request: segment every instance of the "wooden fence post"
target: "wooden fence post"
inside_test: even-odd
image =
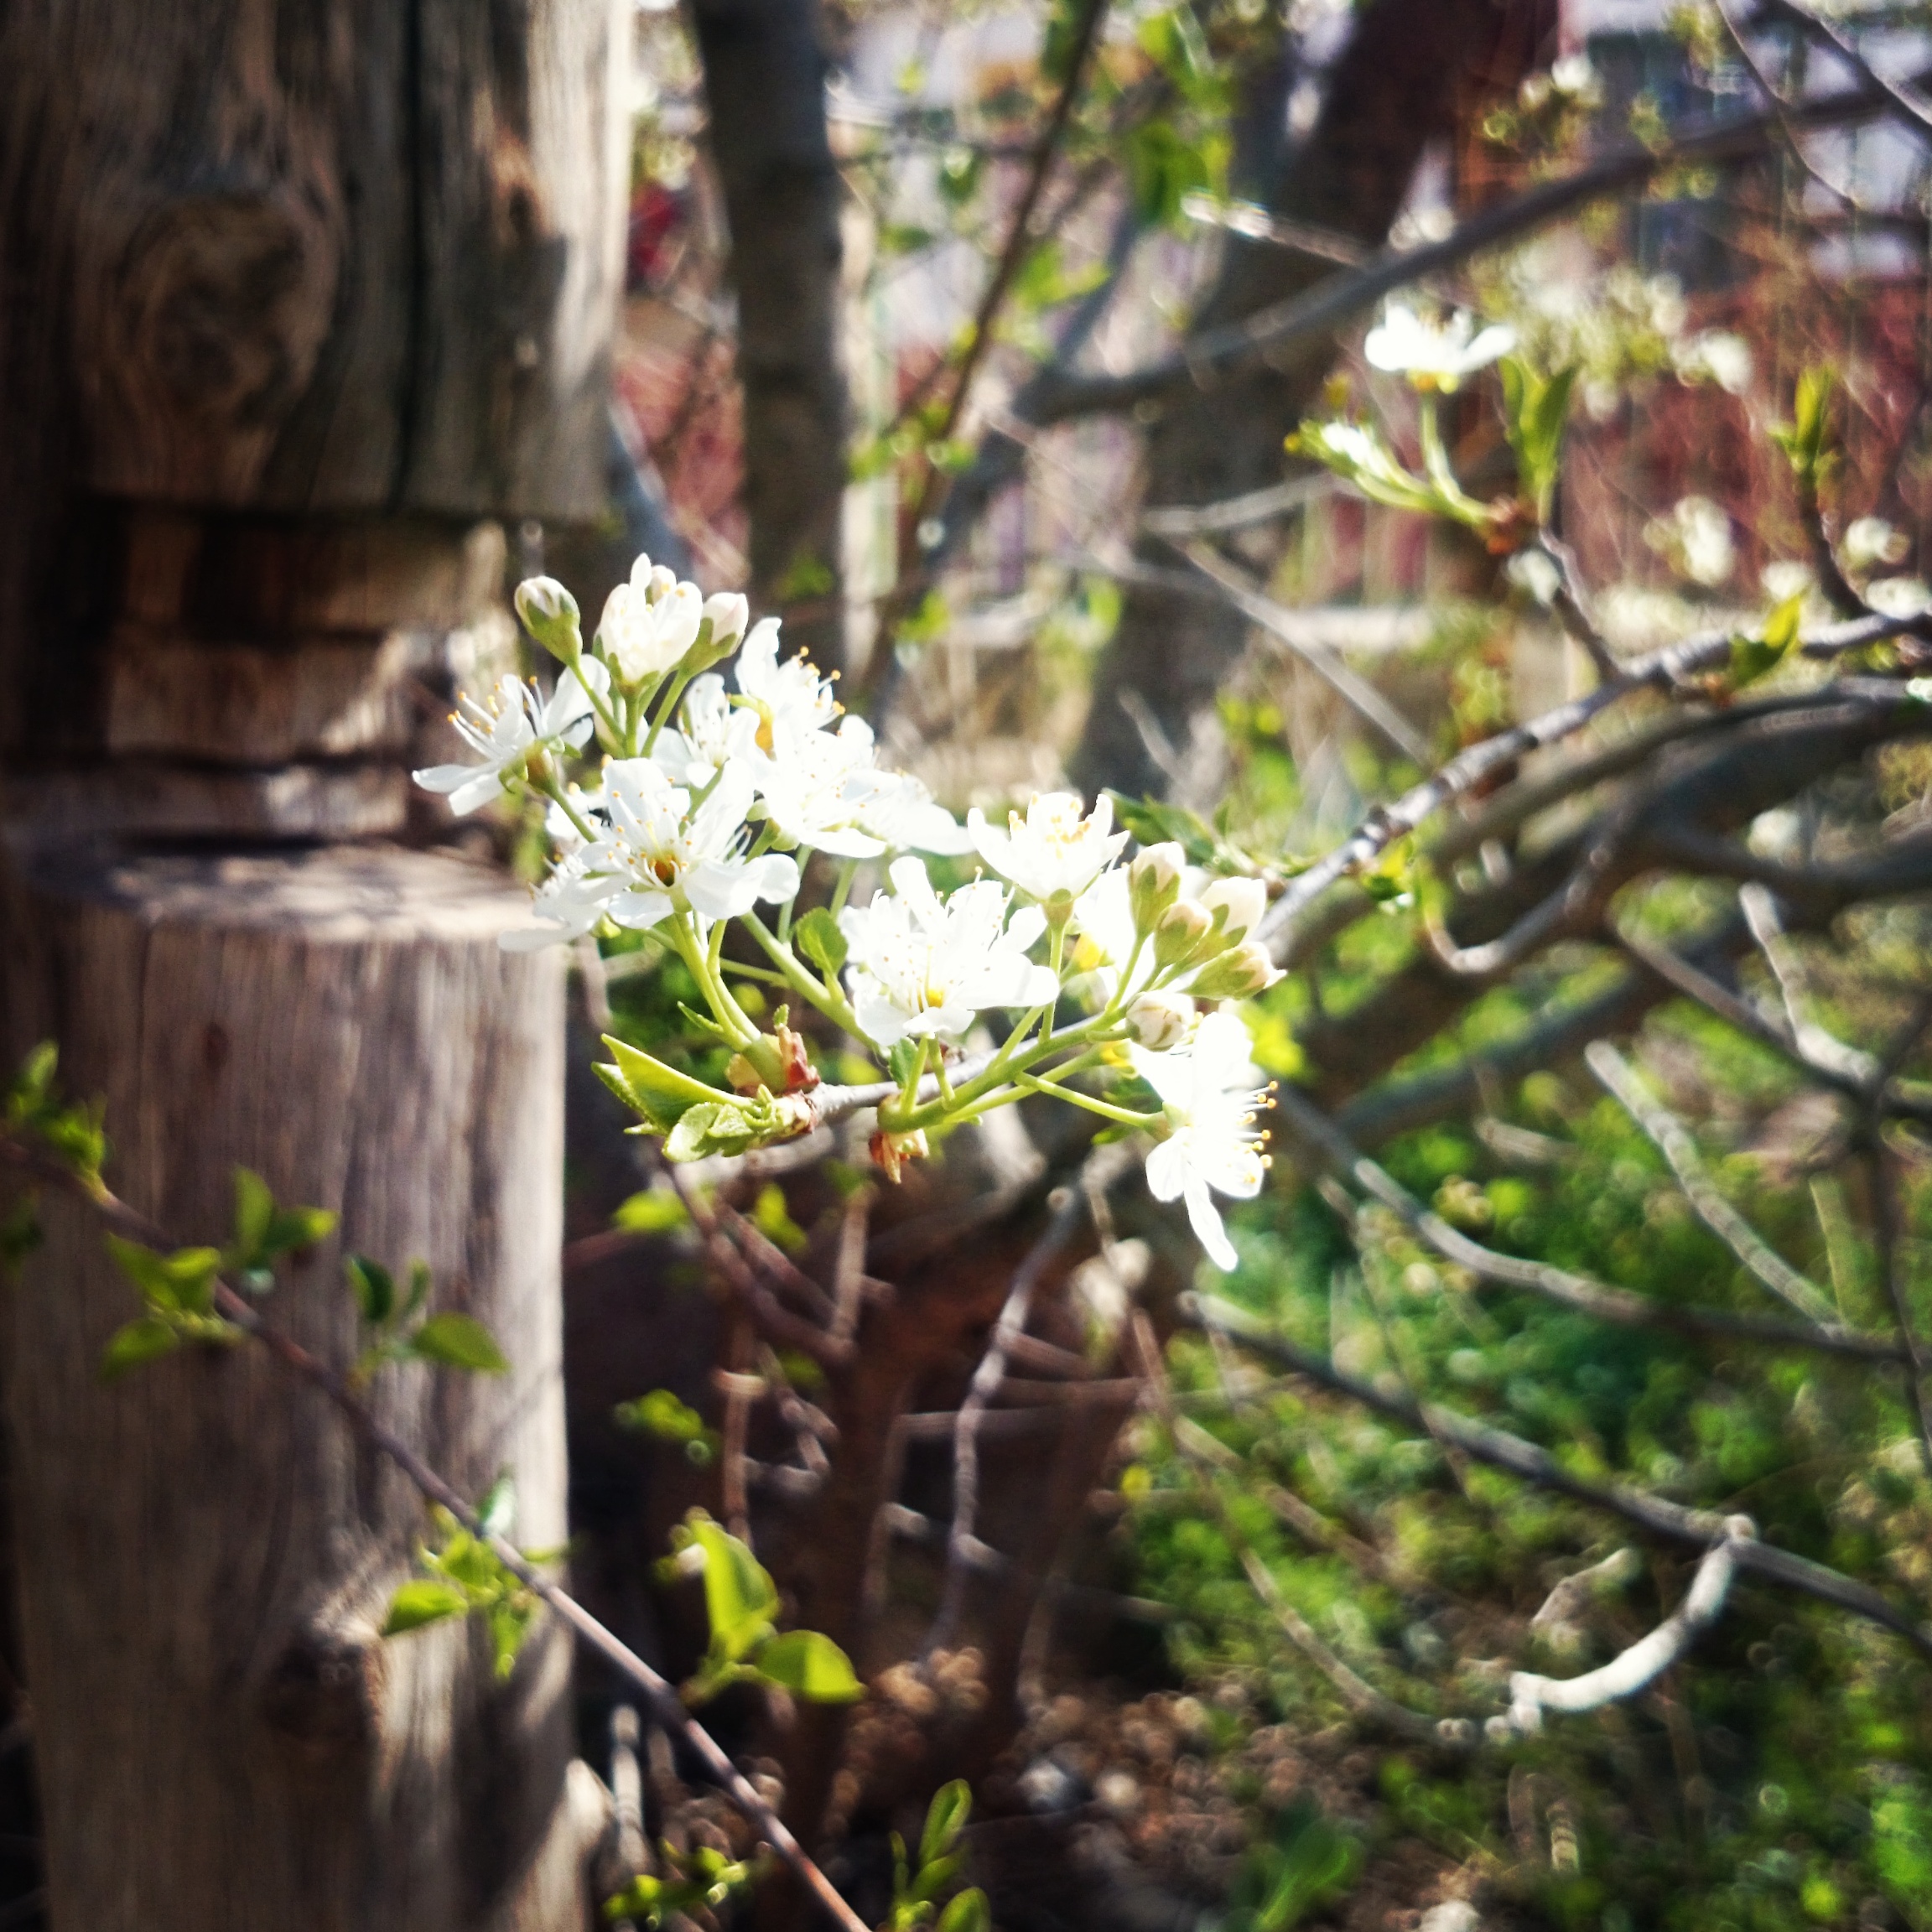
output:
[[[506,657],[502,523],[600,513],[627,179],[628,9],[617,0],[29,0],[0,15],[0,1048],[57,1038],[71,1090],[106,1098],[117,1187],[186,1240],[219,1240],[238,1162],[289,1198],[340,1209],[342,1231],[277,1291],[275,1316],[337,1361],[356,1345],[340,1250],[432,1265],[440,1299],[488,1322],[515,1363],[501,1381],[414,1368],[383,1371],[378,1403],[459,1483],[477,1492],[511,1465],[527,1544],[562,1540],[564,1488],[558,1296],[562,989],[557,963],[498,953],[523,896],[482,866],[375,843],[423,829],[408,770],[449,751],[423,741],[452,676]],[[96,1377],[101,1342],[133,1305],[86,1223],[63,1208],[3,1306],[8,1472],[52,1916],[57,1926],[556,1928],[583,1923],[581,1820],[571,1791],[568,1645],[546,1636],[501,1685],[480,1633],[454,1626],[381,1644],[375,1621],[426,1524],[416,1501],[254,1353],[184,1353],[107,1388]]]

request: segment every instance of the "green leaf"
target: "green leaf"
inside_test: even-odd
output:
[[[1831,446],[1831,403],[1837,385],[1836,371],[1828,364],[1808,366],[1800,376],[1794,387],[1793,422],[1771,429],[1772,439],[1785,454],[1801,489],[1815,496],[1819,486],[1836,462],[1836,455]]]
[[[165,1256],[143,1245],[110,1234],[106,1240],[112,1258],[154,1309],[205,1314],[212,1306],[215,1276],[222,1262],[220,1252],[211,1248],[183,1249]]]
[[[671,1232],[686,1226],[689,1218],[683,1202],[676,1194],[662,1189],[647,1189],[633,1194],[620,1205],[612,1216],[613,1225],[624,1231],[642,1234],[656,1234]]]
[[[182,1337],[175,1327],[158,1315],[148,1315],[121,1327],[110,1339],[103,1353],[99,1372],[102,1381],[112,1380],[138,1366],[174,1351],[181,1345]]]
[[[779,1601],[776,1586],[746,1545],[708,1517],[699,1516],[690,1524],[693,1537],[704,1552],[704,1584],[713,1646],[732,1663],[740,1660],[762,1639],[776,1613]]]
[[[759,1232],[784,1253],[797,1257],[808,1246],[808,1236],[790,1215],[783,1188],[776,1182],[769,1183],[761,1191],[753,1205],[750,1218]]]
[[[963,1868],[964,1860],[960,1856],[948,1855],[936,1858],[922,1866],[911,1883],[910,1896],[917,1901],[933,1901],[950,1888]]]
[[[724,1102],[709,1102],[689,1107],[680,1115],[666,1136],[664,1145],[665,1157],[671,1161],[687,1161],[715,1154],[735,1155],[744,1152],[756,1140],[756,1130],[740,1107]]]
[[[485,1533],[508,1538],[514,1522],[517,1497],[514,1480],[507,1470],[498,1476],[476,1506],[476,1514]]]
[[[1126,143],[1126,169],[1135,205],[1142,221],[1150,226],[1170,226],[1179,221],[1184,200],[1190,193],[1208,190],[1213,185],[1213,172],[1203,146],[1187,140],[1169,121],[1157,118],[1140,122],[1130,132]]]
[[[618,1405],[613,1413],[621,1426],[652,1435],[666,1441],[685,1443],[704,1441],[710,1433],[701,1415],[667,1389],[654,1389],[637,1399]]]
[[[408,1350],[422,1360],[486,1374],[507,1373],[510,1364],[486,1327],[470,1316],[451,1311],[431,1317],[409,1337]]]
[[[1132,834],[1137,843],[1145,845],[1170,841],[1179,843],[1191,862],[1202,864],[1215,852],[1218,841],[1211,827],[1199,815],[1186,808],[1148,797],[1135,801],[1119,792],[1109,790],[1117,821]]]
[[[600,1064],[597,1070],[615,1093],[660,1132],[667,1131],[688,1109],[702,1103],[714,1103],[724,1098],[718,1091],[607,1034],[603,1043],[612,1051],[615,1065],[608,1068]]]
[[[992,1932],[989,1905],[984,1892],[975,1888],[958,1893],[939,1915],[936,1932]]]
[[[344,1270],[363,1319],[372,1326],[381,1326],[389,1320],[395,1309],[394,1280],[389,1270],[369,1258],[356,1254],[344,1257]]]
[[[955,1779],[941,1787],[931,1800],[921,1840],[919,1858],[922,1867],[949,1853],[970,1815],[972,1803],[970,1787],[964,1779]]]
[[[757,1648],[750,1659],[760,1675],[811,1703],[851,1703],[865,1695],[845,1654],[829,1638],[813,1631],[793,1631],[772,1638]]]
[[[1505,357],[1499,366],[1504,402],[1506,432],[1516,456],[1522,494],[1534,505],[1539,522],[1548,522],[1560,475],[1561,455],[1571,392],[1577,371],[1573,366],[1546,378],[1519,357]]]
[[[493,1647],[495,1675],[500,1682],[512,1675],[518,1655],[535,1625],[536,1600],[507,1597],[490,1607],[487,1621]]]
[[[418,1259],[411,1263],[408,1289],[398,1318],[405,1322],[413,1318],[426,1303],[432,1284],[431,1272],[426,1262]]]
[[[1731,690],[1738,690],[1767,675],[1781,662],[1797,642],[1805,593],[1800,592],[1779,604],[1767,617],[1760,636],[1737,636],[1732,639],[1727,681]]]
[[[295,1253],[315,1245],[334,1231],[339,1218],[334,1211],[318,1208],[299,1206],[276,1210],[263,1241],[262,1250],[266,1254]]]
[[[237,1166],[234,1173],[235,1202],[235,1241],[231,1252],[235,1266],[250,1266],[262,1256],[265,1240],[276,1213],[273,1193],[261,1176],[246,1166]]]
[[[470,1602],[463,1592],[448,1583],[428,1580],[414,1580],[402,1586],[391,1600],[381,1633],[386,1637],[398,1635],[451,1618],[467,1614]]]
[[[795,922],[792,933],[798,950],[821,969],[828,979],[835,977],[846,961],[849,945],[835,917],[825,907],[813,907]]]

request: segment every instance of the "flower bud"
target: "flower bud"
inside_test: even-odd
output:
[[[1197,902],[1184,899],[1177,901],[1157,922],[1154,934],[1154,951],[1156,965],[1164,969],[1178,965],[1192,957],[1208,936],[1212,927],[1211,915]]]
[[[1211,916],[1224,909],[1224,915],[1218,925],[1218,937],[1227,945],[1244,939],[1259,922],[1267,906],[1266,889],[1259,880],[1243,877],[1220,879],[1209,885],[1200,896],[1200,904]]]
[[[1137,932],[1149,933],[1179,896],[1185,854],[1176,842],[1166,842],[1146,847],[1135,856],[1129,869],[1130,901]]]
[[[1214,1000],[1239,1000],[1249,998],[1267,989],[1284,977],[1264,947],[1250,940],[1210,961],[1193,982],[1191,989],[1199,998]]]
[[[513,595],[517,613],[532,637],[552,654],[568,664],[581,655],[580,613],[575,600],[564,584],[547,576],[522,581]]]
[[[749,623],[749,605],[745,595],[721,591],[705,600],[703,615],[710,622],[710,643],[714,648],[735,646],[745,631]]]
[[[1133,1002],[1125,1017],[1130,1037],[1143,1046],[1153,1052],[1167,1052],[1185,1038],[1194,1014],[1193,1002],[1185,998],[1163,992],[1144,993]]]
[[[880,1130],[870,1137],[870,1151],[874,1162],[884,1170],[890,1181],[898,1183],[903,1166],[914,1160],[927,1158],[931,1150],[923,1129],[907,1133]]]

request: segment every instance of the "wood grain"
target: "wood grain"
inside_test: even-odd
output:
[[[106,1932],[150,1926],[532,1932],[582,1924],[580,1824],[569,1799],[568,1643],[550,1630],[498,1685],[482,1630],[455,1623],[384,1644],[375,1629],[425,1521],[414,1493],[257,1350],[184,1353],[105,1387],[96,1373],[103,1343],[135,1306],[87,1217],[50,1203],[47,1242],[1,1303],[26,1658],[33,1689],[52,1919]],[[106,1099],[117,1188],[187,1239],[220,1243],[230,1224],[232,1164],[256,1167],[283,1199],[343,1205],[340,1234],[286,1272],[272,1304],[277,1322],[330,1360],[350,1359],[356,1321],[339,1271],[344,1250],[433,1265],[436,1307],[463,1307],[490,1325],[515,1365],[501,1382],[417,1367],[385,1369],[374,1385],[377,1410],[470,1493],[514,1471],[520,1542],[555,1545],[565,1528],[559,1306],[562,974],[554,958],[501,954],[495,935],[523,917],[522,899],[480,870],[418,854],[49,862],[12,878],[7,989],[8,1051],[43,1030],[58,1037],[73,1087]]]

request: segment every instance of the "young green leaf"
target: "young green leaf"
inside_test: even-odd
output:
[[[778,1609],[778,1595],[775,1584],[746,1545],[708,1517],[695,1515],[690,1524],[693,1537],[704,1553],[704,1584],[713,1647],[725,1660],[739,1662],[766,1637]]]
[[[756,1138],[756,1130],[742,1108],[721,1100],[693,1105],[685,1109],[664,1139],[664,1158],[673,1162],[688,1161],[715,1154],[734,1156],[744,1152]]]
[[[408,1339],[409,1352],[422,1360],[478,1373],[504,1374],[511,1366],[486,1326],[470,1316],[451,1311],[431,1317]]]
[[[792,1631],[771,1639],[757,1648],[750,1659],[760,1675],[808,1701],[819,1703],[849,1703],[862,1698],[865,1693],[844,1653],[829,1638],[813,1631]]]
[[[949,1854],[969,1817],[972,1804],[970,1788],[964,1779],[954,1779],[942,1786],[931,1800],[921,1840],[919,1857],[922,1867]]]
[[[246,1166],[237,1166],[234,1173],[235,1203],[235,1239],[231,1252],[231,1265],[242,1269],[254,1266],[262,1256],[265,1241],[276,1213],[273,1193],[261,1176]]]
[[[826,907],[813,907],[795,922],[792,931],[797,948],[829,978],[835,977],[845,963],[849,946],[835,917]]]
[[[212,1306],[215,1277],[223,1257],[213,1248],[182,1249],[165,1256],[143,1245],[110,1234],[106,1239],[111,1255],[153,1309],[205,1314]]]
[[[103,1382],[115,1379],[132,1369],[170,1353],[180,1347],[183,1337],[177,1328],[158,1315],[147,1315],[119,1328],[110,1339],[103,1353],[99,1374]]]
[[[938,1917],[936,1932],[991,1932],[992,1924],[989,1903],[984,1892],[975,1887],[961,1892],[950,1901]]]
[[[613,1054],[615,1065],[600,1064],[596,1070],[612,1090],[657,1131],[667,1131],[690,1107],[724,1098],[715,1090],[608,1034],[603,1041]],[[706,1020],[704,1024],[715,1031],[714,1022]]]
[[[386,1637],[398,1635],[451,1618],[467,1614],[470,1601],[462,1591],[448,1583],[428,1580],[413,1580],[402,1585],[392,1598],[381,1633]]]
[[[344,1256],[343,1269],[364,1322],[378,1327],[387,1322],[395,1310],[394,1280],[387,1270],[369,1258],[356,1254]]]
[[[1779,604],[1767,617],[1760,636],[1737,636],[1732,641],[1727,682],[1730,689],[1738,690],[1771,673],[1785,657],[1797,641],[1805,594],[1800,592]]]
[[[486,1534],[508,1538],[514,1524],[517,1499],[515,1483],[510,1472],[506,1470],[499,1475],[476,1506],[478,1519]]]
[[[621,1203],[612,1216],[613,1226],[627,1232],[642,1234],[657,1234],[672,1232],[687,1225],[689,1216],[678,1196],[665,1189],[652,1188],[632,1194]]]

